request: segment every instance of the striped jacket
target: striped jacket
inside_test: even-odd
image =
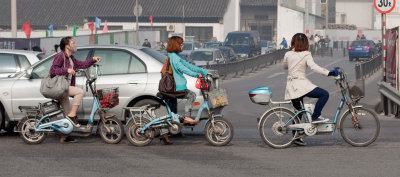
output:
[[[68,68],[70,68],[70,61],[68,55],[63,51],[56,55],[56,56],[50,69],[50,73],[51,77],[53,77],[57,75],[63,75],[66,77],[68,77]],[[71,56],[70,56],[74,64],[73,67],[74,70],[79,69],[85,69],[89,67],[96,62],[91,58],[89,58],[84,61],[77,60],[72,54]],[[75,86],[75,75],[73,75],[71,79],[71,86]],[[65,68],[63,63],[64,59],[63,54],[65,57]]]

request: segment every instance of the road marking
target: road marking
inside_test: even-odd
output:
[[[271,78],[275,77],[279,75],[285,74],[285,72],[279,72],[275,73],[267,77],[268,78],[270,79]]]

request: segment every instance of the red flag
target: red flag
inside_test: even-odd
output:
[[[91,30],[91,34],[93,34],[94,26],[94,22],[92,21],[93,22],[89,22],[88,25],[89,29]]]
[[[31,29],[30,24],[30,20],[29,20],[27,21],[23,24],[23,25],[21,29],[24,31],[28,39],[29,37],[30,39]]]
[[[153,17],[152,14],[149,18],[149,19],[151,22],[151,26],[153,26]]]

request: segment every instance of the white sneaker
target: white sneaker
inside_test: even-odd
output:
[[[314,120],[312,120],[312,122],[310,123],[315,124],[326,122],[330,120],[325,118],[319,117],[321,118],[318,118]]]

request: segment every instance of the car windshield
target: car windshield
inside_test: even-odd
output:
[[[249,45],[249,37],[247,36],[231,36],[227,37],[227,38],[225,42],[228,45]]]
[[[219,44],[221,43],[204,43],[204,48],[215,48],[221,45]]]
[[[192,48],[193,44],[191,43],[184,43],[183,46],[184,44],[183,49],[184,50],[192,50],[193,46]]]
[[[369,42],[367,41],[355,41],[350,45],[355,46],[368,46],[369,44]]]
[[[192,60],[199,61],[212,61],[213,59],[213,52],[211,51],[195,51],[191,53],[190,57]]]
[[[268,41],[261,41],[261,47],[268,47],[270,42]]]
[[[144,48],[140,49],[140,50],[151,56],[157,60],[162,63],[164,63],[164,60],[165,62],[167,56],[157,51],[153,50],[149,48]]]
[[[230,56],[230,49],[224,48],[219,48],[221,52],[224,57],[225,58],[229,58]]]

